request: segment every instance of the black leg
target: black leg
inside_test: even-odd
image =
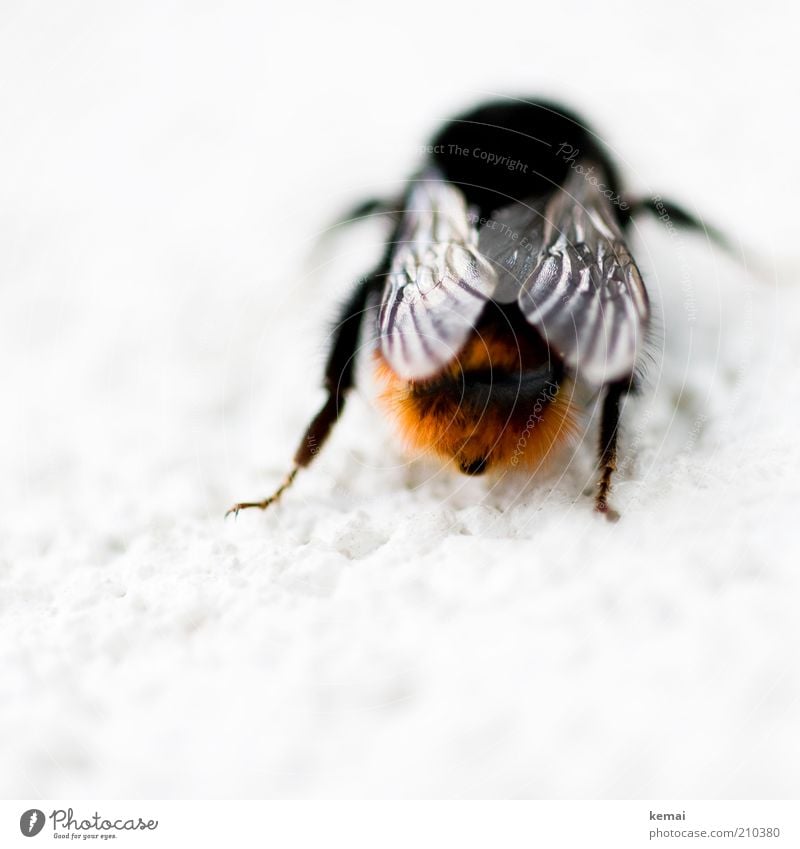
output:
[[[604,399],[600,426],[599,455],[600,477],[595,502],[596,510],[604,514],[610,519],[615,520],[619,518],[619,514],[609,506],[608,499],[611,488],[611,479],[617,465],[617,446],[621,407],[621,401],[632,387],[630,379],[610,384],[607,388]]]
[[[369,198],[351,207],[337,217],[336,226],[349,224],[378,212],[383,213],[387,212],[392,208],[392,204],[381,198]]]
[[[326,364],[324,386],[328,394],[326,401],[308,427],[295,454],[293,467],[280,486],[272,495],[260,501],[238,503],[227,511],[226,516],[232,513],[237,514],[241,509],[254,508],[265,509],[277,500],[292,483],[300,469],[310,464],[323,445],[344,407],[347,391],[352,387],[354,378],[354,363],[362,322],[364,318],[369,293],[383,280],[383,274],[376,273],[362,280],[341,311],[333,332],[333,344]]]
[[[703,222],[679,205],[671,201],[663,199],[659,196],[640,200],[632,203],[629,215],[635,215],[643,211],[651,212],[668,226],[670,223],[678,227],[694,230],[706,234],[722,248],[733,254],[733,248],[724,234],[715,227]]]

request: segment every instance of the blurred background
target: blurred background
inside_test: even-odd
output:
[[[796,508],[797,322],[798,75],[794,10],[777,1],[733,9],[714,3],[433,4],[47,3],[5,2],[0,13],[0,464],[0,794],[25,797],[300,796],[700,797],[797,795]],[[395,192],[418,163],[425,139],[451,114],[492,96],[547,96],[582,112],[614,152],[633,191],[670,196],[731,235],[739,264],[692,235],[671,236],[654,221],[642,221],[634,242],[663,327],[646,396],[633,404],[617,497],[626,518],[616,527],[598,524],[582,491],[591,479],[590,451],[542,482],[467,482],[405,462],[389,430],[356,401],[324,455],[277,512],[222,523],[232,501],[265,495],[280,479],[308,416],[315,410],[328,320],[349,285],[379,251],[383,232],[373,221],[314,247],[337,214],[364,195]]]

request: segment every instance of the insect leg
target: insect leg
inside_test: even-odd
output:
[[[656,196],[636,201],[631,206],[630,215],[636,215],[643,211],[650,212],[667,225],[671,223],[676,226],[704,233],[726,251],[733,253],[733,248],[724,234],[713,226],[702,221],[677,203]]]
[[[333,343],[325,369],[324,386],[328,394],[326,401],[307,428],[295,454],[293,467],[282,483],[272,495],[260,501],[238,503],[227,511],[226,516],[232,513],[237,514],[241,509],[254,508],[265,509],[277,500],[292,483],[300,469],[308,465],[320,450],[344,407],[347,391],[352,387],[354,378],[354,364],[361,326],[365,314],[368,295],[380,278],[377,273],[363,279],[342,309],[333,334]]]
[[[385,199],[379,198],[368,198],[356,204],[338,216],[334,226],[346,225],[367,217],[377,212],[386,212],[392,207]]]
[[[608,499],[611,488],[611,479],[617,465],[617,446],[621,407],[621,401],[631,388],[631,380],[625,380],[609,384],[603,402],[600,429],[599,454],[600,477],[595,502],[596,511],[603,513],[610,519],[615,520],[619,518],[619,514],[609,506]]]
[[[402,202],[375,197],[366,199],[346,209],[336,217],[329,227],[325,229],[317,240],[314,250],[319,250],[344,229],[365,220],[372,218],[383,218],[396,223],[397,216],[396,211]]]

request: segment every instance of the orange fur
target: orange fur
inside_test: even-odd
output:
[[[475,411],[460,403],[457,392],[429,393],[421,399],[417,389],[430,385],[432,381],[409,382],[398,377],[378,351],[375,368],[381,390],[379,402],[395,421],[406,444],[412,451],[433,454],[461,465],[485,458],[487,469],[536,468],[556,449],[569,442],[576,432],[578,415],[570,401],[571,385],[563,380],[559,388],[533,403],[519,398],[511,411],[490,403],[483,410]],[[541,342],[502,332],[502,328],[490,327],[469,340],[457,358],[435,377],[437,381],[450,378],[457,387],[470,372],[491,369],[495,372],[517,373],[531,363],[541,361]]]

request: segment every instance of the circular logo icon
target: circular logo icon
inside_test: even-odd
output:
[[[45,815],[41,810],[33,808],[26,811],[20,816],[20,830],[24,836],[32,837],[40,833],[45,823]]]

